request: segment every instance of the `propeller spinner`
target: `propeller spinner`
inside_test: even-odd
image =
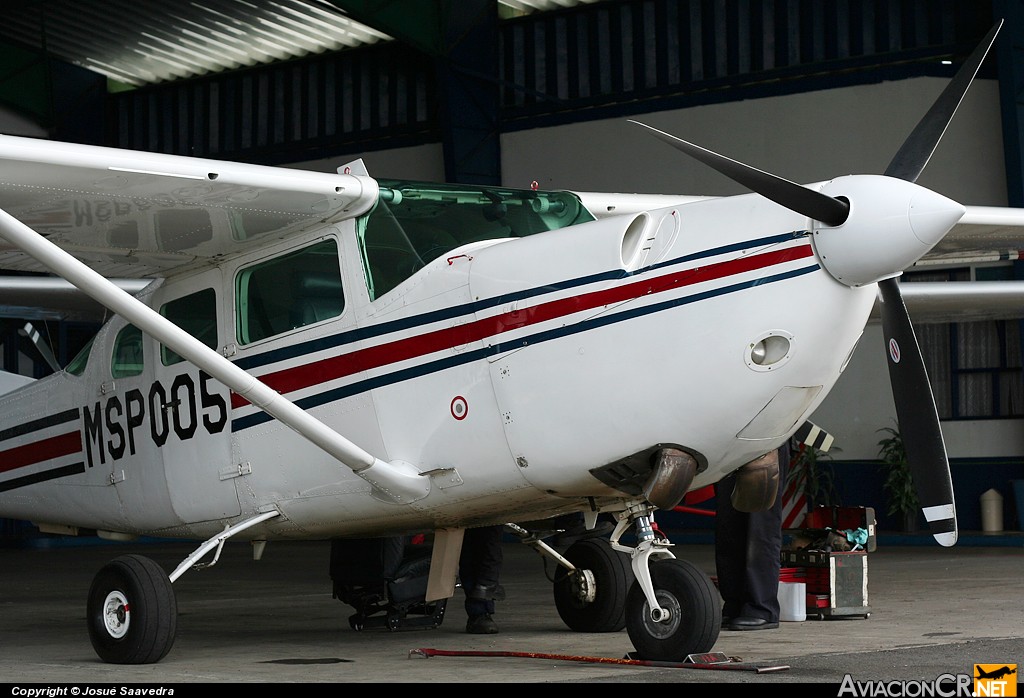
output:
[[[945,445],[926,368],[896,277],[938,242],[963,214],[963,206],[914,184],[933,153],[1001,29],[1002,20],[988,32],[905,141],[885,171],[885,177],[906,181],[907,196],[893,206],[891,197],[886,202],[894,213],[868,212],[866,219],[854,215],[850,201],[872,201],[862,197],[832,196],[741,163],[636,121],[659,139],[778,204],[831,227],[822,262],[839,280],[854,286],[878,282],[891,386],[908,461],[923,511],[935,540],[945,547],[955,544],[958,536],[953,488]],[[825,185],[823,189],[841,189],[844,178]],[[821,249],[823,229],[816,230],[816,242]],[[883,267],[865,261],[883,259]]]

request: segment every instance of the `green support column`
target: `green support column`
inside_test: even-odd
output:
[[[4,95],[0,103],[35,124],[52,139],[99,144],[105,140],[104,112],[106,93],[106,78],[99,74],[55,58],[41,51],[35,51],[0,42],[0,94]]]
[[[492,0],[461,0],[447,3],[443,21],[443,35],[447,54],[437,62],[441,127],[443,136],[446,179],[452,183],[501,184],[500,151],[500,114],[498,80],[498,24],[497,3]]]
[[[498,3],[493,0],[331,0],[354,19],[377,29],[423,52],[435,64],[438,91],[435,97],[442,134],[446,181],[455,183],[500,184],[500,111],[498,81]]]
[[[1002,17],[1005,21],[996,44],[995,51],[998,62],[998,75],[1002,118],[1008,205],[1016,207],[1024,207],[1024,161],[1022,129],[1024,122],[1024,4],[1019,0],[994,0],[993,9],[996,18]]]

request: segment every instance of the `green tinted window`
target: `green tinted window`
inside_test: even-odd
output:
[[[94,337],[88,341],[73,359],[69,363],[65,369],[69,373],[78,376],[83,374],[87,365],[89,356],[95,339]]]
[[[113,378],[129,377],[141,374],[144,366],[143,359],[142,332],[133,325],[127,325],[119,331],[115,340],[111,366],[111,373]]]
[[[216,304],[216,295],[212,287],[177,299],[163,305],[160,311],[163,316],[185,331],[211,348],[216,348],[218,344]],[[166,346],[161,345],[161,359],[163,364],[169,366],[180,362],[185,359]]]
[[[576,196],[568,192],[521,190],[503,188],[425,183],[394,180],[379,180],[380,194],[376,207],[361,220],[360,231],[371,299],[377,298],[393,288],[431,261],[462,245],[476,241],[525,236],[595,220]]]
[[[295,329],[340,316],[344,308],[344,301],[337,245],[332,238],[311,246],[241,270],[236,277],[236,297],[237,339],[240,344],[248,344]]]

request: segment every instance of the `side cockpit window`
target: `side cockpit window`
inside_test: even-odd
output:
[[[218,344],[216,300],[216,292],[210,288],[165,303],[160,310],[163,316],[210,348],[216,348]],[[181,362],[184,358],[168,347],[161,345],[161,360],[164,365],[168,366]]]
[[[235,281],[236,301],[237,339],[240,344],[246,345],[302,327],[340,316],[345,307],[337,244],[334,239],[327,239],[305,248],[240,270]]]
[[[136,376],[142,373],[144,367],[142,333],[135,325],[127,325],[119,331],[115,339],[111,365],[111,374],[113,378],[120,378]]]

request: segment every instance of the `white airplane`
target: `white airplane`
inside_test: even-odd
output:
[[[900,423],[932,532],[943,546],[955,543],[957,527],[949,469],[930,390],[897,277],[926,254],[940,254],[983,230],[974,242],[990,247],[1024,225],[1018,210],[966,207],[915,184],[996,36],[998,25],[965,63],[882,175],[854,175],[801,186],[652,129],[654,135],[749,187],[754,193],[719,198],[580,193],[374,180],[356,163],[335,175],[9,137],[0,137],[0,269],[53,274],[6,279],[5,293],[41,308],[66,304],[71,286],[106,308],[109,318],[88,347],[60,372],[34,382],[7,374],[0,402],[0,516],[34,522],[41,530],[127,539],[141,535],[195,539],[201,544],[170,575],[145,556],[123,556],[98,571],[88,599],[89,633],[98,656],[111,663],[156,663],[171,649],[177,628],[173,582],[231,539],[252,541],[258,557],[267,541],[357,539],[433,532],[427,602],[453,596],[463,531],[469,527],[536,521],[581,511],[591,528],[601,512],[617,521],[609,540],[584,540],[560,556],[524,523],[527,540],[559,561],[562,572],[554,591],[563,620],[575,631],[626,630],[640,658],[675,661],[713,649],[720,629],[720,600],[712,581],[651,530],[655,512],[676,506],[686,494],[740,471],[734,502],[752,512],[772,504],[779,475],[773,452],[805,423],[839,378],[880,297]]]

